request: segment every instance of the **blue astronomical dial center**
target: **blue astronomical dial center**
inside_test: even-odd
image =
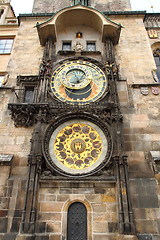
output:
[[[97,101],[97,100],[101,98],[105,92],[106,91],[108,82],[107,83],[107,78],[104,71],[100,68],[94,64],[86,61],[80,61],[76,60],[78,61],[71,61],[64,64],[55,70],[52,76],[51,83],[51,88],[55,96],[61,101],[71,104],[77,104],[82,105]]]

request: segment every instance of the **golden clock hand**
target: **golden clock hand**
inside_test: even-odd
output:
[[[93,77],[93,79],[99,79],[103,77],[103,75],[100,75],[96,77]]]

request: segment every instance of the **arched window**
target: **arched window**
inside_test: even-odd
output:
[[[75,6],[77,4],[81,4],[87,6],[88,6],[88,0],[73,0]]]
[[[79,202],[76,202],[71,204],[68,210],[67,221],[67,240],[87,240],[87,211],[85,205]]]
[[[157,69],[156,73],[159,81],[160,83],[160,50],[158,47],[157,49],[153,51],[153,54],[157,68]]]

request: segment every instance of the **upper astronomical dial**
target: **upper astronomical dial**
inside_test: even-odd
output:
[[[97,66],[96,65],[86,61],[79,61],[71,61],[64,64],[57,68],[53,74],[51,81],[51,87],[54,94],[58,99],[64,102],[72,104],[77,103],[81,105],[87,104],[93,102],[94,102],[99,99],[103,95],[106,90],[107,86],[107,81],[105,73]]]
[[[71,67],[69,71],[68,68],[69,67],[64,68],[62,72],[62,75],[61,80],[63,85],[71,89],[81,89],[85,87],[90,83],[92,76],[91,72],[85,67],[87,66],[79,65],[80,64],[76,64],[72,66]]]

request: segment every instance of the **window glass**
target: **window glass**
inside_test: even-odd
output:
[[[62,48],[63,51],[71,51],[71,42],[64,42]]]
[[[95,42],[88,42],[87,45],[87,51],[96,51],[96,46]]]
[[[156,66],[160,66],[160,57],[156,56],[154,57],[156,65]]]
[[[0,20],[4,12],[4,9],[0,9]]]
[[[2,85],[2,83],[4,76],[0,76],[0,88]]]
[[[13,43],[13,39],[0,39],[0,54],[7,54],[11,53]]]
[[[155,61],[157,69],[156,73],[159,81],[160,83],[160,49],[156,49],[156,51],[155,49],[153,53]]]
[[[34,87],[26,87],[25,91],[24,100],[25,103],[33,103],[34,101]]]
[[[79,3],[83,5],[88,6],[88,0],[74,0],[74,5]]]
[[[156,74],[157,72],[157,76],[158,78],[160,83],[160,65],[157,69]]]

